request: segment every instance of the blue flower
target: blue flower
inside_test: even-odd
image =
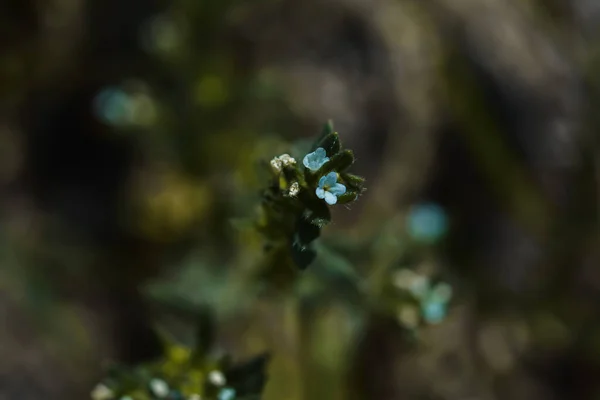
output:
[[[409,233],[416,241],[427,243],[434,243],[442,237],[447,231],[448,226],[446,213],[444,211],[441,207],[435,204],[421,204],[412,208],[408,216],[407,227]]]
[[[107,88],[100,92],[95,99],[95,111],[97,116],[105,122],[114,125],[119,125],[125,123],[129,117],[128,113],[130,109],[131,100],[127,93],[118,88]]]
[[[330,172],[330,173],[320,178],[316,192],[317,197],[325,200],[328,204],[332,205],[337,203],[337,197],[346,193],[346,188],[343,184],[337,183],[337,178],[338,176],[336,172]]]
[[[218,395],[218,399],[221,400],[232,400],[236,397],[236,393],[235,389],[229,388],[225,388],[221,389]]]
[[[427,322],[433,324],[441,322],[445,317],[447,313],[447,306],[452,296],[452,288],[450,285],[443,283],[439,283],[428,293],[427,297],[421,305],[423,317]]]
[[[435,299],[431,299],[422,304],[422,311],[423,317],[428,323],[435,324],[441,322],[445,318],[447,311],[446,303],[435,301]]]
[[[304,166],[310,170],[315,171],[319,170],[323,165],[329,161],[329,159],[326,154],[325,148],[318,147],[314,152],[308,154],[304,157],[303,162]]]

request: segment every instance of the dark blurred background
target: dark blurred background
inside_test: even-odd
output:
[[[210,305],[219,316],[221,344],[239,358],[267,349],[274,353],[265,399],[387,399],[510,400],[600,399],[600,258],[598,212],[600,181],[600,68],[600,6],[593,1],[489,0],[171,0],[2,0],[0,12],[0,399],[86,399],[110,360],[134,365],[152,358],[160,349],[154,329],[158,323],[185,337],[185,314],[199,304]],[[228,282],[260,256],[255,236],[240,234],[231,221],[253,215],[261,183],[255,164],[285,152],[292,141],[313,138],[331,118],[344,143],[358,157],[352,171],[366,177],[368,190],[352,208],[335,207],[333,223],[324,232],[365,275],[380,265],[396,265],[435,271],[453,285],[455,297],[443,322],[419,328],[417,341],[408,338],[396,318],[353,309],[336,290],[317,304],[313,319],[299,330],[311,330],[310,351],[297,345],[298,323],[276,299],[248,300]],[[414,246],[407,223],[421,204],[433,204],[449,226],[435,246]],[[365,241],[371,250],[358,257],[349,255]]]

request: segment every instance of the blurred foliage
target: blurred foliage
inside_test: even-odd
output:
[[[600,393],[600,332],[598,260],[599,103],[597,11],[584,0],[570,3],[508,0],[462,1],[447,0],[317,1],[262,0],[251,3],[234,0],[173,1],[53,0],[47,3],[8,1],[0,7],[0,185],[1,194],[0,307],[7,327],[0,331],[0,398],[39,399],[243,399],[528,399],[592,399]],[[329,122],[315,139],[321,121],[333,117],[339,134]]]

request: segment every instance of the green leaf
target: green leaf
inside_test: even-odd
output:
[[[331,157],[335,155],[340,152],[341,148],[341,143],[337,131],[329,134],[319,141],[316,148],[321,147],[325,149],[328,156]]]
[[[296,231],[294,235],[294,240],[298,241],[301,245],[307,245],[309,244],[320,236],[320,227],[319,227],[302,217],[300,217],[296,224]]]
[[[331,221],[331,213],[329,208],[326,203],[322,200],[315,197],[307,204],[306,202],[307,209],[304,214],[304,218],[309,221],[313,224],[321,228],[327,224]]]
[[[292,166],[286,166],[288,167],[284,167],[282,171],[284,176],[287,181],[291,183],[291,182],[298,181],[302,178],[299,171],[296,167]]]
[[[317,254],[315,250],[307,246],[304,246],[298,242],[294,241],[291,247],[291,255],[292,259],[296,265],[302,270],[306,269],[315,259]]]
[[[326,226],[330,221],[330,220],[324,218],[316,217],[311,220],[311,223],[316,226],[320,228],[322,228]]]
[[[234,387],[236,391],[237,397],[244,398],[251,396],[256,396],[262,393],[267,380],[267,375],[266,371],[270,356],[267,354],[263,354],[245,362],[237,365],[225,372],[225,374],[228,385]]]
[[[358,192],[362,192],[365,181],[365,179],[359,176],[351,174],[346,173],[342,173],[341,176],[342,179],[348,188]]]
[[[349,191],[344,194],[337,197],[337,204],[345,204],[350,203],[354,201],[358,198],[358,193],[353,191]]]
[[[312,216],[319,216],[328,218],[330,221],[330,211],[324,200],[317,198],[315,193],[315,189],[311,188],[311,190],[307,190],[301,191],[299,195],[299,199],[306,208],[303,213],[306,220],[310,220]]]
[[[318,145],[324,138],[333,133],[334,133],[334,129],[333,122],[332,120],[328,120],[324,125],[323,127],[320,135],[316,142],[315,147],[319,147]]]
[[[338,153],[331,157],[329,162],[325,163],[320,169],[317,173],[318,176],[323,176],[332,171],[342,172],[349,168],[353,164],[355,159],[352,150],[345,150]]]
[[[312,272],[331,289],[336,289],[348,296],[347,300],[361,302],[361,293],[364,293],[365,287],[363,286],[364,282],[362,278],[357,272],[353,264],[347,258],[321,244],[316,246],[320,255],[318,261]]]
[[[307,153],[315,150],[319,147],[322,147],[321,144],[325,138],[334,133],[333,121],[332,120],[328,120],[326,124],[325,123],[319,135],[316,140],[313,141],[309,149],[310,149]]]

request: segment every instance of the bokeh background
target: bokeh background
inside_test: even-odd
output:
[[[134,365],[152,358],[159,350],[155,327],[159,326],[186,342],[195,310],[209,306],[218,318],[220,345],[240,360],[266,350],[273,354],[265,400],[375,399],[510,400],[600,399],[600,243],[599,239],[600,141],[599,5],[595,1],[487,0],[129,0],[2,0],[0,10],[0,399],[87,399],[110,361]],[[322,252],[295,289],[259,296],[242,283],[261,256],[260,239],[242,223],[255,212],[262,182],[256,164],[288,151],[296,140],[313,139],[329,118],[357,159],[352,171],[367,178],[367,191],[352,207],[334,207],[334,223],[325,229]],[[347,289],[350,269],[372,283],[371,298],[383,298],[398,269],[421,271],[451,284],[453,297],[442,320],[417,326],[394,295],[389,307],[366,309]]]

